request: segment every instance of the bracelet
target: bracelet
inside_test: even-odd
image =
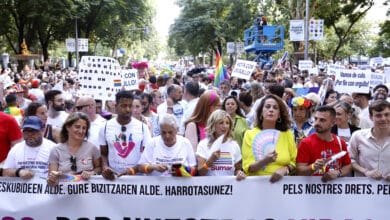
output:
[[[289,167],[287,166],[286,165],[287,171],[285,175],[289,175],[290,171],[289,172]]]
[[[20,177],[20,172],[22,169],[23,168],[18,168],[15,173],[16,178],[17,177]]]
[[[205,162],[202,167],[203,168],[207,170],[209,169],[209,167],[206,162]]]
[[[342,172],[340,168],[338,171],[338,177],[341,177],[342,176]]]
[[[129,168],[130,175],[135,175],[135,169],[133,168]]]
[[[145,173],[149,173],[148,166],[150,165],[145,165],[144,167],[144,171]]]
[[[316,171],[316,169],[314,163],[311,164],[311,169],[312,171]]]

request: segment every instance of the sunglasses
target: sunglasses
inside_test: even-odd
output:
[[[75,172],[77,171],[76,158],[76,157],[71,156],[70,159],[71,165],[71,169],[74,173]]]
[[[126,142],[127,137],[126,136],[126,132],[125,134],[126,130],[126,127],[124,126],[121,127],[121,131],[122,133],[121,134],[122,146],[126,146],[127,143]]]
[[[85,105],[82,105],[74,107],[76,108],[76,110],[80,111],[81,110],[85,107],[88,107],[90,105],[89,104]]]

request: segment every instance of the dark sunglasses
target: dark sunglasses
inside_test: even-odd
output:
[[[81,110],[85,107],[89,106],[89,104],[85,105],[77,106],[76,107],[75,106],[76,110],[80,111]]]
[[[122,132],[121,137],[122,142],[126,144],[126,138],[127,140],[126,136],[125,131],[126,133],[126,127],[124,126],[122,126],[121,129]]]
[[[77,171],[76,158],[76,157],[71,156],[70,159],[71,165],[71,169],[74,173],[75,172]]]

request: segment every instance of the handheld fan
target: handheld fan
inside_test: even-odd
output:
[[[257,161],[263,158],[266,154],[275,150],[276,144],[278,140],[280,132],[279,130],[273,129],[265,129],[267,130],[260,131],[254,138],[252,144],[252,148],[254,156]]]

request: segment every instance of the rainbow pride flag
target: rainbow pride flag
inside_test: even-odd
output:
[[[220,84],[223,80],[228,79],[229,79],[229,76],[227,72],[225,67],[224,67],[222,58],[218,50],[217,49],[216,60],[215,73],[214,82],[214,86],[219,87]]]
[[[114,87],[120,87],[121,85],[121,79],[114,79]]]

